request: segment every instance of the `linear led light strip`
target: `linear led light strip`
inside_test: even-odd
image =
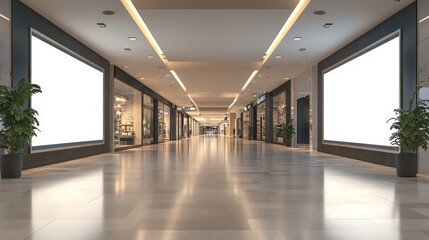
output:
[[[305,9],[307,7],[311,0],[300,0],[299,2],[287,20],[274,40],[266,52],[264,56],[263,65],[267,61],[278,46],[292,27]]]
[[[237,101],[239,96],[240,96],[241,92],[243,92],[245,90],[252,80],[256,75],[259,71],[260,70],[255,70],[250,76],[246,82],[241,90],[242,91],[238,94],[236,96],[234,100],[230,106],[228,107],[228,111],[230,110]]]
[[[289,17],[279,32],[274,40],[271,44],[263,57],[263,60],[261,65],[259,66],[261,67],[265,64],[281,42],[292,27],[295,23],[299,17],[311,1],[312,0],[300,0],[296,7],[294,9]],[[254,71],[244,85],[239,94],[233,102],[228,109],[229,110],[235,104],[237,100],[239,95],[246,89],[256,75],[258,73],[259,69]]]
[[[0,17],[8,21],[10,21],[10,19],[4,15],[0,14]]]
[[[190,94],[188,94],[188,96],[190,100],[194,105],[196,108],[198,112],[199,110],[199,109],[197,105]]]
[[[130,15],[141,31],[145,36],[159,57],[163,62],[165,65],[168,61],[163,52],[158,44],[147,26],[141,17],[131,0],[121,0],[122,3]]]
[[[228,112],[232,107],[237,101],[240,94],[237,94],[234,100],[230,106],[228,108]]]
[[[419,23],[421,23],[429,19],[429,16],[426,16],[426,17],[420,20],[419,19]]]
[[[159,45],[156,41],[149,29],[134,5],[131,0],[120,0],[132,18],[146,38],[161,60],[166,66],[168,62],[168,60]],[[186,94],[187,90],[183,83],[180,79],[176,72],[174,70],[170,70],[171,73],[179,84]],[[188,94],[188,96],[193,104],[194,104],[198,110],[198,108],[196,104],[192,98],[190,94]]]
[[[252,80],[256,75],[259,71],[260,70],[257,70],[253,71],[253,72],[248,79],[241,90],[242,93],[248,86]]]
[[[176,80],[179,84],[185,93],[187,92],[187,89],[186,88],[182,82],[179,77],[174,70],[170,70],[171,73]]]

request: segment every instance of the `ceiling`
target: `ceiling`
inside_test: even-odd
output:
[[[262,57],[291,13],[298,0],[253,0],[245,1],[237,0],[201,1],[183,0],[133,0],[139,13],[168,59],[168,64],[163,63],[127,12],[120,0],[21,0],[26,4],[119,67],[178,106],[192,106],[187,94],[190,94],[200,109],[199,113],[190,113],[198,119],[203,116],[207,124],[217,124],[223,116],[253,71],[260,68],[258,75],[240,96],[231,111],[237,111],[253,100],[254,93],[270,91],[285,82],[285,78],[294,78],[312,67],[331,54],[403,8],[414,0],[402,0],[398,2],[391,0],[312,0],[300,17],[266,63],[262,66]],[[174,70],[187,88],[186,94],[168,70]],[[102,15],[103,10],[113,10],[115,15]],[[312,13],[317,10],[323,10],[327,14],[320,16]],[[104,22],[108,27],[103,29],[97,27],[98,22]],[[333,23],[332,28],[323,28],[324,23]],[[302,37],[302,41],[293,41],[294,36]],[[130,36],[137,37],[137,41],[129,41]],[[132,52],[126,52],[123,48],[130,48]],[[301,48],[306,48],[304,52],[297,51]]]

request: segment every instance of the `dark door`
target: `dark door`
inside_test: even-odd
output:
[[[297,143],[300,144],[309,144],[309,140],[310,124],[309,119],[310,121],[309,100],[309,96],[307,96],[297,100]]]

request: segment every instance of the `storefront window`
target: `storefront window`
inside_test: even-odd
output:
[[[164,118],[164,104],[160,102],[158,104],[158,139],[158,143],[160,143],[164,142],[165,127]]]
[[[183,138],[182,129],[183,124],[182,121],[182,117],[183,115],[179,112],[177,112],[177,127],[178,139],[179,139]]]
[[[141,92],[122,82],[116,79],[115,78],[114,85],[114,96],[115,100],[114,111],[114,144],[115,148],[129,146],[142,145],[141,132],[141,125],[142,113],[141,108],[142,96]]]
[[[183,134],[184,138],[186,138],[190,135],[188,135],[189,131],[188,133],[189,130],[188,125],[189,120],[188,116],[185,115],[184,117],[184,121],[183,125],[184,127],[183,126],[184,136]]]
[[[249,133],[250,123],[250,111],[247,111],[243,113],[243,138],[246,139],[250,139]]]
[[[193,118],[189,118],[189,138],[190,136],[191,138],[194,133],[194,123],[195,123]]]
[[[154,143],[153,132],[153,98],[149,97],[148,95],[144,95],[143,105],[144,103],[143,109],[144,113],[143,120],[143,145],[148,145]]]
[[[160,102],[159,101],[158,108],[158,141],[159,143],[167,141],[170,139],[170,107],[169,107],[164,104]]]
[[[170,140],[170,132],[171,134],[170,127],[170,107],[169,107],[166,105],[164,105],[164,136],[164,140],[166,141]]]
[[[265,101],[257,106],[257,140],[261,140],[264,141],[265,139]]]
[[[273,98],[273,142],[284,143],[284,139],[280,136],[280,132],[283,126],[286,122],[286,93],[284,92]]]

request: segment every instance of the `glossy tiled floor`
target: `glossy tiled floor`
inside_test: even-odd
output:
[[[416,179],[400,179],[395,176],[394,169],[353,160],[265,143],[212,136],[159,144],[112,154],[107,154],[36,169],[24,171],[22,180],[0,180],[0,239],[67,240],[126,239],[139,240],[238,240],[327,239],[331,240],[408,239],[412,240],[429,239],[429,178],[422,176]]]

